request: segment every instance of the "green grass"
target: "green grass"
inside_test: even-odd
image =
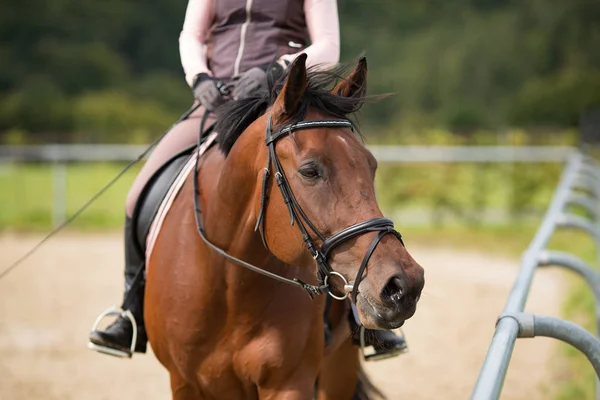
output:
[[[0,229],[25,230],[40,230],[49,229],[52,224],[52,218],[54,179],[53,168],[51,164],[31,165],[0,165]],[[116,175],[126,165],[94,163],[71,165],[67,168],[66,204],[67,216],[71,215]],[[76,228],[90,228],[97,229],[118,227],[122,225],[127,192],[139,168],[136,166],[124,176],[71,225]]]
[[[577,350],[570,346],[562,345],[558,357],[559,363],[556,364],[556,376],[559,383],[556,400],[568,400],[575,399],[590,400],[595,399],[595,373],[588,360]],[[572,277],[570,281],[570,291],[563,308],[563,317],[579,324],[592,333],[596,334],[595,307],[593,296],[589,286],[580,277]]]
[[[390,210],[433,209],[442,211],[470,224],[482,220],[480,213],[486,209],[503,209],[519,218],[519,212],[544,211],[560,172],[560,166],[555,164],[533,165],[498,165],[466,164],[454,165],[432,164],[381,166],[377,176],[378,197],[382,206]],[[54,190],[54,172],[52,164],[0,164],[0,229],[47,229],[51,227]],[[69,164],[67,175],[67,215],[71,215],[120,171],[125,165],[97,163]],[[115,228],[121,226],[126,194],[140,166],[136,166],[73,223],[73,227]]]

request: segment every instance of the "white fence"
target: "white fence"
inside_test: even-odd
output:
[[[368,146],[380,163],[446,162],[530,162],[534,163],[547,162],[564,162],[575,149],[568,146],[389,146],[374,145]],[[113,161],[132,161],[147,148],[143,145],[41,145],[39,146],[0,146],[0,162],[17,161],[38,161],[62,163],[68,162]]]
[[[374,145],[368,146],[380,164],[425,163],[535,163],[564,163],[577,149],[567,146],[385,146]],[[144,145],[77,145],[0,146],[0,163],[27,162],[38,162],[51,163],[53,171],[53,223],[57,225],[64,221],[66,214],[66,201],[67,163],[88,162],[129,162],[136,159],[148,147]]]

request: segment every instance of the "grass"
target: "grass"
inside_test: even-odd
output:
[[[0,229],[25,230],[46,230],[51,228],[54,190],[54,171],[51,164],[31,165],[8,164],[0,166]],[[116,175],[126,164],[71,164],[67,168],[66,195],[66,208],[67,216],[71,215]],[[87,228],[99,229],[120,227],[122,225],[127,192],[139,169],[137,165],[124,176],[73,223],[73,227],[82,229]]]
[[[559,384],[556,396],[556,400],[568,400],[575,399],[590,400],[595,399],[595,373],[586,357],[571,346],[562,345],[558,357],[559,361],[556,365],[556,371],[555,375]],[[589,286],[580,277],[571,277],[570,282],[570,291],[562,311],[565,318],[577,323],[596,335],[595,306],[593,296]]]
[[[377,176],[378,197],[381,204],[404,210],[419,209],[434,209],[442,214],[452,214],[460,219],[472,222],[482,220],[481,212],[486,209],[501,209],[517,215],[521,211],[543,211],[560,172],[560,165],[547,164],[536,167],[532,165],[496,165],[466,164],[455,165],[431,164],[400,166],[381,166]],[[0,164],[0,229],[26,230],[37,229],[49,229],[52,225],[52,213],[55,193],[54,168],[51,164]],[[125,164],[83,163],[68,165],[67,170],[66,195],[67,201],[66,208],[67,216],[71,215],[120,171]],[[121,226],[127,192],[140,166],[136,166],[119,181],[74,222],[73,227],[115,228]]]
[[[495,207],[512,210],[533,209],[543,212],[548,204],[560,173],[560,166],[551,164],[538,169],[530,165],[452,165],[430,164],[418,166],[381,167],[377,181],[379,199],[384,209],[399,208],[409,210],[413,207],[445,207],[455,210],[459,215],[465,211],[471,213],[482,207]],[[52,224],[53,184],[53,170],[51,165],[10,165],[0,165],[0,230],[49,230]],[[526,222],[517,215],[509,224],[492,225],[471,223],[478,218],[475,212],[475,218],[468,219],[469,225],[460,222],[437,226],[428,223],[407,226],[398,220],[400,229],[409,247],[411,243],[420,243],[451,246],[455,248],[475,248],[493,254],[519,256],[530,243],[539,225],[537,220]],[[550,390],[557,400],[594,398],[594,372],[584,356],[561,342],[557,347],[553,380],[555,384]],[[140,167],[136,167],[128,173],[72,224],[74,229],[116,229],[122,226],[126,194]],[[69,165],[67,176],[67,216],[74,212],[118,173],[125,165],[90,163]],[[563,317],[575,321],[594,333],[594,305],[591,291],[577,276],[569,279],[570,288],[562,311]],[[571,231],[559,231],[553,237],[548,248],[568,251],[595,265],[594,245],[587,235]]]

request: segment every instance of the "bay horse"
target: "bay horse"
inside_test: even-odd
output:
[[[410,256],[392,222],[384,218],[376,201],[374,183],[377,161],[364,145],[348,116],[359,110],[366,98],[367,59],[362,58],[347,78],[333,71],[307,70],[304,54],[298,56],[268,95],[231,102],[220,109],[215,129],[218,146],[211,147],[197,162],[196,173],[188,176],[164,221],[148,260],[144,315],[149,341],[158,360],[169,372],[173,399],[336,399],[369,398],[379,393],[362,372],[358,346],[352,346],[348,321],[348,301],[335,301],[328,315],[333,333],[329,344],[325,346],[323,317],[325,300],[321,293],[343,299],[350,296],[362,324],[368,329],[395,329],[414,314],[424,283],[424,269]]]

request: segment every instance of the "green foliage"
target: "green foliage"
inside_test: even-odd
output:
[[[486,119],[483,112],[479,107],[469,106],[462,106],[455,109],[450,109],[446,120],[446,124],[451,131],[464,134],[469,134],[487,125]]]
[[[176,114],[167,112],[157,101],[138,99],[134,99],[125,93],[115,92],[104,92],[92,93],[79,97],[73,107],[74,111],[74,125],[76,130],[85,134],[80,140],[95,142],[100,138],[104,141],[117,142],[129,142],[146,143],[150,142],[164,130],[169,125],[169,121],[173,121],[177,118]]]
[[[374,92],[393,91],[398,94],[380,105],[370,107],[368,116],[374,116],[374,123],[389,124],[390,119],[405,126],[461,126],[467,124],[469,129],[529,122],[526,118],[510,119],[508,110],[533,107],[522,97],[518,106],[512,106],[522,87],[531,81],[559,76],[571,70],[575,74],[600,70],[600,57],[591,47],[600,45],[600,26],[592,22],[600,13],[600,3],[589,0],[578,0],[560,3],[543,0],[525,2],[503,1],[456,1],[442,4],[438,2],[396,2],[378,1],[368,2],[369,10],[364,9],[367,2],[356,0],[341,3],[344,54],[355,53],[357,49],[365,49],[370,60],[371,87]],[[569,105],[569,113],[581,112],[581,101]],[[564,118],[557,123],[562,127],[573,126],[577,121]],[[554,113],[561,114],[563,105],[559,100],[553,104]],[[556,120],[546,121],[531,121],[543,125]],[[591,103],[600,104],[597,98]]]
[[[600,43],[600,2],[594,0],[550,1],[459,0],[451,2],[426,1],[349,0],[339,2],[343,62],[365,51],[369,60],[371,93],[394,92],[395,96],[365,108],[363,122],[373,127],[371,136],[392,127],[412,128],[439,127],[469,135],[481,129],[501,128],[507,125],[574,127],[583,110],[599,105]],[[191,103],[191,93],[184,80],[179,57],[178,39],[187,3],[158,0],[149,5],[142,0],[90,0],[18,1],[0,0],[0,142],[9,141],[8,131],[19,130],[26,142],[88,140],[91,131],[95,141],[111,141],[127,137],[137,140],[160,125],[166,129]],[[76,115],[83,103],[95,109],[93,122],[82,122],[84,116]],[[116,116],[110,101],[119,92],[117,103],[128,106],[121,114],[133,113],[137,116]],[[119,130],[142,130],[143,134],[122,135],[111,132],[115,127]],[[151,121],[138,125],[151,108],[156,114]],[[111,117],[98,117],[99,109],[104,109]]]
[[[9,93],[4,97],[0,99],[0,129],[18,129],[39,134],[50,131],[71,131],[73,127],[72,122],[72,112],[70,100],[66,97],[60,89],[49,77],[41,75],[30,76],[30,80],[17,90]]]
[[[547,206],[559,177],[561,166],[556,164],[516,164],[512,165],[494,164],[442,164],[429,163],[414,165],[392,166],[380,166],[377,177],[377,187],[386,189],[378,191],[378,198],[382,207],[391,212],[400,209],[415,209],[430,210],[430,223],[440,226],[452,223],[456,220],[460,225],[477,226],[485,223],[487,215],[494,219],[506,222],[507,220],[520,221],[543,214]]]
[[[514,123],[522,125],[528,124],[539,125],[570,126],[577,125],[583,112],[600,105],[600,70],[598,71],[565,71],[557,76],[550,76],[533,80],[525,84],[522,89],[517,92],[514,102],[511,106],[509,115]]]

